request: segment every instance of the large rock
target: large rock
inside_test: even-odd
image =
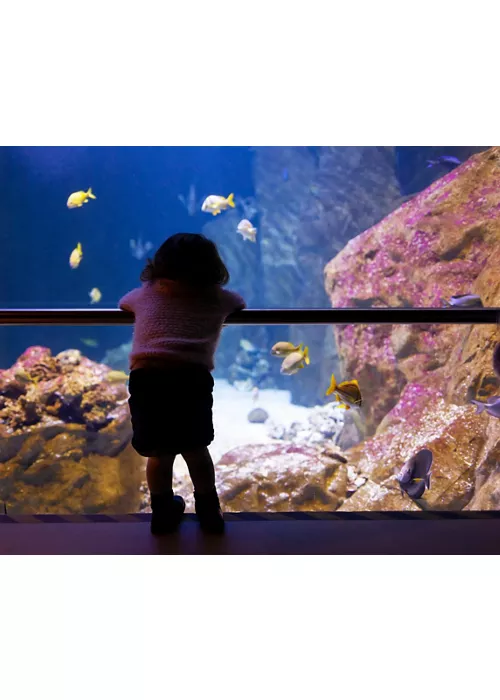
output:
[[[441,306],[441,299],[456,294],[474,292],[483,298],[485,305],[500,306],[500,281],[497,272],[500,261],[500,148],[495,148],[475,156],[367,231],[353,239],[325,268],[325,285],[333,307]],[[406,384],[432,374],[453,401],[469,398],[484,380],[491,387],[488,350],[496,338],[494,328],[428,324],[420,326],[345,326],[334,329],[344,376],[357,378],[363,390],[365,401],[364,414],[369,432],[373,433],[385,415],[397,402]]]
[[[236,448],[225,454],[216,465],[216,485],[223,510],[230,512],[270,512],[336,510],[343,502],[347,495],[357,489],[353,482],[358,476],[347,464],[347,459],[338,448],[300,445],[290,442],[277,443],[248,445]],[[185,499],[187,512],[193,512],[194,506],[191,482],[186,471],[176,469],[174,473],[174,490]],[[143,510],[149,511],[149,499],[144,487]]]
[[[345,378],[357,378],[362,389],[367,430],[373,436],[346,452],[350,466],[365,482],[340,506],[340,510],[463,509],[496,509],[500,500],[500,479],[497,465],[500,455],[500,421],[484,413],[479,415],[469,402],[472,397],[484,398],[499,393],[499,382],[491,367],[493,349],[500,336],[497,326],[427,325],[415,326],[349,326],[335,330]],[[485,306],[500,306],[500,282],[497,275],[500,262],[500,148],[496,147],[472,158],[380,223],[348,244],[345,250],[326,267],[326,283],[333,306],[440,306],[442,297],[471,292],[481,295]],[[434,455],[430,489],[418,503],[401,494],[396,475],[407,459],[426,446]]]
[[[130,447],[131,427],[127,401],[128,393],[124,383],[111,383],[108,379],[109,367],[92,362],[77,350],[68,350],[54,357],[48,348],[30,347],[9,370],[0,370],[0,501],[5,502],[9,513],[114,513],[133,512],[139,508],[140,500],[139,486],[143,477],[143,460]]]

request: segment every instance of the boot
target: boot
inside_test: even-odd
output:
[[[222,512],[220,506],[219,499],[215,487],[214,487],[211,493],[205,494],[200,494],[194,493],[196,514],[202,530],[207,533],[218,534],[223,534],[225,525]]]
[[[154,535],[161,535],[171,533],[177,529],[183,516],[185,508],[185,500],[180,496],[174,496],[172,492],[165,494],[151,494],[151,506],[152,510],[151,527],[151,533]]]

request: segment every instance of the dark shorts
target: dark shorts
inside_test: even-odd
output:
[[[214,435],[212,415],[213,398],[212,394],[214,382],[210,371],[202,366],[194,365],[168,368],[142,368],[131,371],[129,381],[129,402],[133,431],[132,447],[142,456],[154,456],[164,454],[178,454],[208,446],[213,441]]]

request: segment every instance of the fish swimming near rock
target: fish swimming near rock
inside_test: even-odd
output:
[[[302,348],[302,344],[295,346],[293,343],[280,341],[273,346],[271,350],[271,355],[281,357],[285,357],[290,354],[294,352],[300,352]]]
[[[286,375],[294,375],[301,369],[310,364],[309,351],[308,347],[305,347],[305,349],[290,353],[285,358],[280,369],[280,373]]]
[[[232,193],[226,198],[219,195],[210,195],[204,200],[201,208],[203,212],[210,213],[214,216],[221,213],[221,211],[231,208],[235,208],[234,194]]]
[[[31,376],[23,367],[19,367],[21,368],[16,369],[14,375],[15,379],[22,384],[26,384],[31,382],[33,381]]]
[[[80,341],[86,346],[92,348],[96,348],[99,346],[99,342],[95,339],[91,338],[81,338]]]
[[[430,489],[431,482],[430,481],[433,458],[433,452],[426,448],[420,451],[406,462],[396,477],[399,483],[402,494],[406,493],[411,499],[420,499],[424,494],[426,489]]]
[[[101,291],[97,288],[92,288],[92,289],[89,293],[91,304],[98,303],[99,303],[102,297],[102,295]]]
[[[96,196],[92,192],[92,188],[89,187],[88,192],[81,191],[75,192],[70,195],[67,201],[67,206],[69,209],[82,207],[84,203],[86,203],[91,199],[96,199]]]
[[[491,396],[484,402],[475,399],[471,399],[470,402],[476,406],[476,414],[481,414],[485,409],[488,414],[496,418],[500,418],[500,396]]]
[[[106,376],[107,381],[112,384],[122,383],[128,381],[129,375],[122,371],[118,370],[110,370]]]
[[[456,157],[447,155],[444,155],[432,160],[427,160],[427,168],[431,168],[443,164],[456,166],[460,165],[462,161]]]
[[[154,248],[154,244],[149,241],[145,243],[142,242],[142,238],[137,239],[139,240],[131,239],[129,242],[132,256],[141,261],[148,253],[148,252]]]
[[[73,269],[77,268],[82,260],[83,254],[81,243],[78,243],[74,250],[71,253],[69,260],[70,267]]]
[[[257,230],[248,219],[244,219],[239,222],[237,228],[237,232],[242,235],[243,240],[248,240],[254,243],[256,242],[256,238]]]
[[[351,406],[357,408],[362,406],[362,395],[357,380],[349,380],[337,384],[334,374],[332,372],[330,384],[325,395],[328,396],[334,393],[336,400],[341,403],[341,407],[349,410]]]
[[[449,301],[442,299],[441,300],[445,307],[474,308],[483,308],[483,304],[480,296],[473,294],[464,294],[460,295],[455,295],[451,297]]]
[[[498,342],[495,346],[493,353],[493,357],[492,361],[493,369],[498,378],[500,378],[500,342]]]

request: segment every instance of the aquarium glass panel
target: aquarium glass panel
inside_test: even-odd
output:
[[[224,511],[273,511],[497,510],[500,491],[498,466],[500,339],[496,325],[379,325],[335,326],[231,326],[224,329],[216,360],[214,399],[215,439],[210,448],[216,466],[217,486]],[[0,380],[0,502],[9,514],[52,513],[124,513],[150,510],[145,478],[145,460],[132,449],[127,382],[131,327],[1,327],[2,365]],[[189,512],[193,510],[192,489],[185,463],[180,456],[175,462],[174,489],[186,498]]]
[[[231,274],[231,287],[242,295],[250,308],[300,308],[440,305],[458,294],[488,296],[488,279],[478,277],[488,260],[497,234],[495,227],[500,204],[498,152],[487,147],[0,147],[0,236],[3,244],[0,265],[0,308],[113,308],[126,291],[138,285],[141,271],[149,257],[169,235],[179,231],[204,233],[217,244]]]

